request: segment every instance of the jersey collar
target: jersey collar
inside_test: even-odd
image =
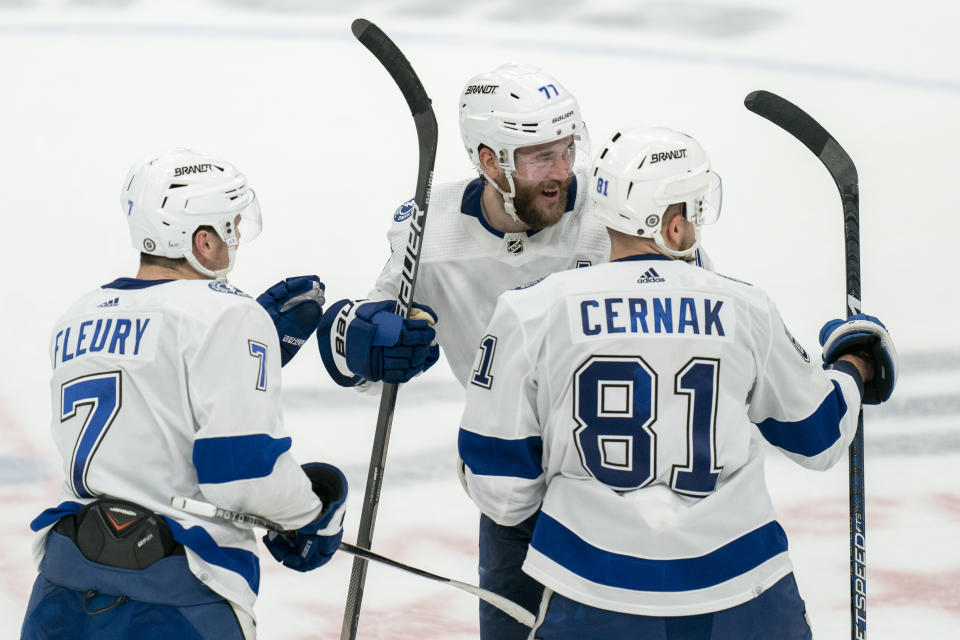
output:
[[[106,289],[112,289],[129,290],[142,289],[172,281],[173,279],[148,280],[133,278],[122,277],[100,287]]]
[[[485,184],[485,180],[479,177],[469,183],[465,189],[461,204],[461,213],[478,219],[483,228],[490,233],[500,238],[504,238],[505,234],[492,227],[483,215],[481,202]],[[575,175],[568,188],[567,199],[565,213],[572,211],[576,205],[577,187],[577,180]],[[526,231],[526,236],[531,237],[542,230]]]
[[[672,257],[661,254],[636,254],[616,259],[610,262],[644,261],[651,260],[664,261],[675,260]]]

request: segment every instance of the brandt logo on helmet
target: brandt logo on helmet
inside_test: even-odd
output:
[[[212,164],[207,163],[203,164],[193,165],[175,168],[174,172],[174,176],[177,177],[190,174],[199,173],[203,173],[211,171],[213,167]]]
[[[479,94],[494,94],[499,85],[470,85],[465,89],[464,95]]]
[[[156,250],[156,245],[154,241],[150,238],[146,238],[143,242],[143,246],[146,251],[150,252]]]
[[[574,115],[574,111],[572,110],[560,116],[553,118],[552,123],[555,124],[564,120]]]
[[[650,268],[636,281],[640,284],[660,283],[665,282],[665,279],[659,275],[657,271],[653,268]]]
[[[522,253],[524,249],[523,242],[522,238],[515,238],[507,241],[507,246],[506,248],[508,252],[514,255],[518,255]]]
[[[396,209],[394,216],[394,222],[402,222],[410,218],[416,210],[417,206],[414,198],[411,198]]]
[[[650,154],[651,164],[664,161],[683,158],[686,158],[687,148],[664,152]]]

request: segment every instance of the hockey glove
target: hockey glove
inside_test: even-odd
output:
[[[404,319],[394,313],[395,305],[394,301],[355,301],[343,300],[332,306],[325,315],[318,331],[318,339],[323,360],[332,377],[341,385],[350,386],[363,380],[396,384],[407,382],[421,372],[430,368],[439,358],[439,347],[434,343],[436,314],[429,306],[415,303],[408,318]]]
[[[823,359],[825,367],[835,363],[840,356],[847,354],[855,355],[871,361],[874,368],[874,375],[870,381],[864,381],[863,404],[879,404],[889,399],[895,385],[899,365],[898,354],[890,336],[883,323],[875,317],[864,314],[856,314],[846,320],[834,319],[827,322],[820,331],[819,340],[823,348]]]
[[[330,560],[339,547],[342,537],[348,487],[347,480],[341,471],[335,466],[323,463],[309,463],[301,466],[311,481],[313,490],[323,504],[323,510],[318,518],[297,530],[286,535],[272,531],[263,538],[264,543],[274,558],[285,566],[303,572],[309,571],[321,566]]]
[[[285,366],[295,355],[318,326],[323,313],[322,306],[324,302],[324,285],[317,276],[301,276],[288,278],[274,285],[256,299],[265,308],[276,326],[281,349],[281,365]]]

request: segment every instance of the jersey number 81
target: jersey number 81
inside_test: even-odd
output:
[[[657,374],[640,356],[613,356],[597,355],[590,358],[578,369],[573,378],[574,416],[578,424],[573,436],[584,468],[598,480],[616,490],[633,490],[650,484],[657,477],[656,432],[653,427],[657,419]],[[674,394],[687,398],[687,463],[672,465],[670,487],[676,492],[699,497],[706,496],[713,491],[722,468],[716,465],[715,426],[720,361],[713,358],[693,357],[674,375]]]

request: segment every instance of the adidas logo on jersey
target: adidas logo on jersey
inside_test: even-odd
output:
[[[96,306],[99,308],[107,308],[114,307],[118,306],[119,299],[118,297],[104,302]]]
[[[653,268],[649,268],[637,281],[639,284],[660,283],[665,282],[665,279],[659,275],[657,271]]]

